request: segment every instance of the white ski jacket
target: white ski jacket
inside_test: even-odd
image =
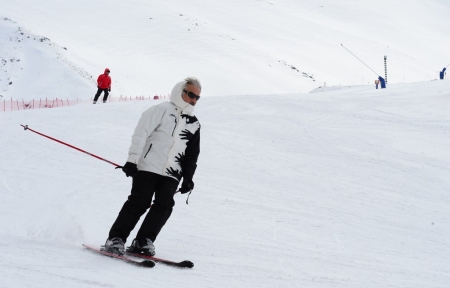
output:
[[[200,152],[200,124],[197,118],[193,115],[194,107],[182,99],[182,90],[187,82],[183,81],[175,85],[171,93],[170,102],[165,102],[151,107],[144,112],[139,121],[132,137],[132,142],[129,150],[127,162],[136,163],[138,170],[152,172],[164,176],[168,176],[180,181],[183,176],[186,179],[192,179],[195,172],[197,159]]]

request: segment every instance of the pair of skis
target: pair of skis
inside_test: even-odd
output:
[[[186,261],[176,262],[172,261],[151,256],[126,252],[127,255],[132,256],[138,258],[145,259],[142,261],[136,259],[107,252],[85,244],[82,244],[83,246],[91,251],[113,258],[118,259],[130,264],[141,267],[151,268],[155,266],[155,262],[163,264],[170,266],[182,268],[191,268],[195,265],[191,261],[185,260]]]

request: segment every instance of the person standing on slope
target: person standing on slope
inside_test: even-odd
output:
[[[380,80],[381,89],[387,88],[386,87],[386,83],[384,78],[380,76],[378,78],[379,82]]]
[[[101,93],[104,92],[103,103],[106,103],[109,93],[111,90],[111,77],[109,76],[110,70],[109,68],[105,68],[104,74],[99,75],[98,79],[97,80],[97,85],[98,89],[96,94],[95,95],[93,103],[95,105]]]
[[[170,102],[165,102],[151,107],[143,113],[134,132],[126,164],[121,168],[127,177],[132,176],[132,184],[131,193],[123,206],[110,230],[108,239],[102,249],[107,252],[121,255],[124,254],[124,245],[129,235],[143,214],[150,208],[132,244],[127,248],[127,252],[142,254],[151,256],[155,255],[155,247],[153,243],[170,216],[175,203],[173,199],[180,181],[183,177],[182,185],[179,190],[182,194],[190,192],[194,189],[193,177],[197,166],[197,161],[200,151],[200,124],[198,120],[193,114],[195,106],[200,97],[201,85],[198,79],[191,77],[176,84],[171,93]],[[155,200],[151,206],[152,196],[155,195]]]
[[[378,85],[380,84],[380,80],[376,79],[375,81],[376,89],[378,89]]]
[[[445,76],[446,67],[445,66],[441,72],[440,70],[440,80],[444,80]]]

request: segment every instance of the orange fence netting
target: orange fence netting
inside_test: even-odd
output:
[[[56,99],[35,99],[27,101],[21,100],[13,100],[12,98],[9,100],[3,99],[2,101],[0,98],[0,112],[25,110],[36,109],[52,108],[70,106],[83,103],[92,103],[93,100],[79,99],[73,100],[54,98]],[[170,95],[156,95],[147,97],[143,96],[128,96],[112,97],[108,97],[107,102],[131,101],[144,100],[151,100],[170,99]],[[102,102],[102,98],[101,96],[97,102]]]

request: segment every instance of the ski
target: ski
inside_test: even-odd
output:
[[[106,256],[120,260],[121,260],[127,263],[141,267],[144,267],[151,268],[155,266],[155,262],[150,260],[139,261],[125,256],[121,256],[116,254],[109,253],[85,244],[81,244],[89,250],[100,254]]]
[[[140,254],[128,252],[126,252],[126,254],[137,258],[152,260],[152,261],[170,266],[182,268],[192,268],[194,265],[194,263],[190,261],[187,260],[179,262],[176,262],[151,256]]]

